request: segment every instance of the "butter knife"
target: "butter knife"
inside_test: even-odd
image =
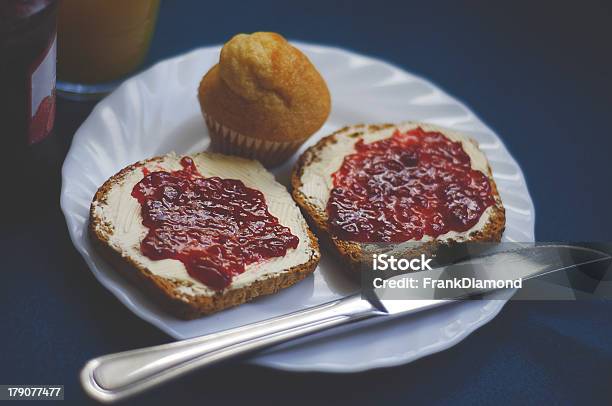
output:
[[[435,292],[424,293],[423,299],[415,300],[392,299],[388,288],[378,288],[368,295],[357,294],[285,315],[227,330],[177,342],[101,356],[87,362],[80,374],[81,383],[86,393],[96,400],[106,403],[118,401],[199,368],[334,327],[371,318],[419,312],[451,302],[458,299],[495,290],[478,288],[464,289],[444,298],[435,298]],[[450,275],[477,274],[482,278],[490,276],[499,279],[508,278],[525,280],[591,263],[610,260],[610,256],[606,253],[585,247],[561,245],[545,245],[528,247],[470,259],[466,261],[433,270],[396,276],[393,278],[444,278]]]

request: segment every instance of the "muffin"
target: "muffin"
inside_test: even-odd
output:
[[[331,102],[329,91],[324,80],[306,56],[286,41],[281,35],[275,33],[260,32],[249,35],[240,34],[233,37],[222,49],[219,62],[208,71],[200,83],[198,95],[202,111],[210,133],[213,148],[221,152],[256,159],[268,166],[274,166],[284,162],[314,133],[323,125],[329,115]]]

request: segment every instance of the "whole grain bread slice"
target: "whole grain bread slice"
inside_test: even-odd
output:
[[[445,248],[455,248],[459,245],[470,242],[500,242],[505,226],[505,211],[489,164],[484,155],[478,148],[477,142],[469,137],[455,131],[424,123],[412,122],[405,122],[397,125],[389,124],[366,125],[362,124],[345,127],[323,138],[304,152],[294,166],[292,174],[292,194],[294,199],[303,210],[309,220],[318,231],[317,236],[325,243],[346,263],[350,271],[358,271],[371,268],[372,254],[392,251],[396,255],[408,258],[424,254],[434,257]],[[365,137],[381,139],[389,136],[397,129],[404,131],[421,126],[425,131],[438,131],[450,138],[462,141],[464,148],[468,148],[470,152],[480,154],[483,164],[481,170],[489,179],[495,203],[490,209],[490,213],[485,224],[477,230],[466,234],[444,239],[435,238],[427,241],[410,241],[398,244],[387,244],[365,243],[343,240],[330,233],[326,205],[332,185],[331,174],[339,169],[345,156],[355,151],[346,149],[346,145],[351,145],[359,139]],[[322,170],[321,168],[330,161],[329,168]]]
[[[291,264],[287,268],[276,269],[282,265],[269,263],[257,264],[258,270],[264,273],[260,276],[254,276],[240,286],[232,284],[222,291],[214,291],[190,277],[182,264],[176,260],[152,261],[138,254],[140,248],[139,244],[146,232],[140,213],[140,206],[130,193],[134,184],[144,177],[144,170],[176,170],[181,157],[171,154],[152,158],[135,163],[125,168],[107,180],[97,191],[90,206],[89,232],[92,243],[117,271],[123,274],[144,291],[168,312],[180,318],[191,319],[239,305],[260,296],[272,294],[292,285],[305,278],[315,270],[320,258],[318,241],[309,229],[299,210],[284,187],[275,181],[273,175],[268,172],[256,161],[205,152],[191,155],[202,175],[217,176],[242,180],[246,184],[263,192],[271,211],[269,197],[283,201],[274,203],[276,207],[285,206],[292,216],[291,224],[286,224],[279,218],[280,223],[290,227],[293,233],[299,232],[300,242],[297,249],[291,249],[282,263]],[[257,187],[259,183],[273,191],[267,193]],[[292,260],[297,250],[302,250],[299,259]],[[248,266],[243,275],[254,271]],[[133,227],[137,232],[125,231]]]

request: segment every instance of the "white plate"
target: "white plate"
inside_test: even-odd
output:
[[[324,253],[322,261],[314,275],[284,291],[214,315],[193,321],[181,321],[164,313],[117,273],[92,249],[86,231],[90,201],[98,187],[109,177],[132,162],[174,150],[179,154],[204,150],[210,141],[195,96],[201,76],[218,60],[219,46],[200,49],[159,63],[129,80],[98,104],[76,133],[63,167],[61,204],[72,240],[98,280],[132,311],[177,339],[183,339],[256,321],[339,298],[357,289],[356,284],[345,277],[337,264]],[[358,55],[341,49],[303,44],[296,44],[310,57],[329,84],[333,102],[332,114],[326,124],[303,148],[316,142],[320,137],[348,124],[394,122],[405,120],[421,120],[463,131],[476,139],[490,161],[507,213],[505,240],[530,241],[534,239],[534,209],[521,170],[497,136],[463,105],[429,82],[381,61]],[[350,372],[405,363],[452,346],[495,316],[503,307],[505,300],[465,301],[417,315],[320,336],[258,355],[250,360],[255,363],[288,370]],[[278,180],[286,184],[293,161],[274,171]],[[497,293],[497,298],[506,299],[510,293]]]

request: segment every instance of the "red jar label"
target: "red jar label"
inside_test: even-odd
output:
[[[41,58],[34,63],[29,73],[29,104],[30,112],[29,117],[28,144],[31,145],[40,142],[50,134],[54,124],[55,112],[55,95],[56,73],[56,38],[55,34],[46,51],[42,53]]]

